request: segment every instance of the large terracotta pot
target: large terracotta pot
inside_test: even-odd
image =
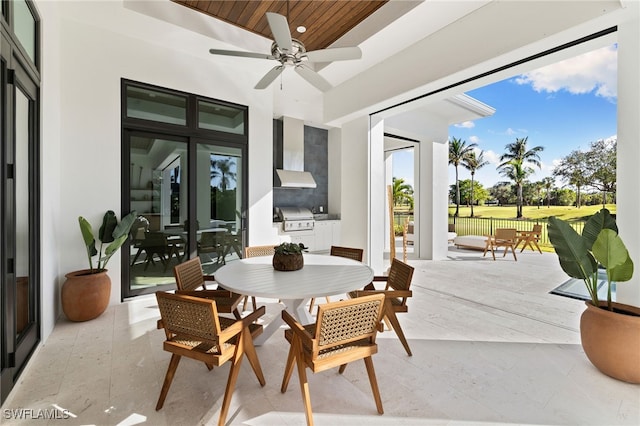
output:
[[[66,274],[66,280],[62,287],[61,298],[63,311],[69,320],[74,321],[87,321],[98,317],[105,311],[109,303],[111,286],[111,282],[106,270],[90,274],[90,270],[80,270]]]
[[[606,310],[606,302],[601,302],[600,308],[594,306],[590,302],[586,302],[587,309],[582,313],[580,325],[582,345],[585,353],[594,366],[607,375],[620,380],[631,383],[640,383],[640,308],[613,302],[614,311]]]
[[[283,254],[275,253],[272,260],[272,264],[274,268],[279,271],[293,271],[301,269],[304,264],[303,254]]]

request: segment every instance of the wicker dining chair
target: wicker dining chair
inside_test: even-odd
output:
[[[386,298],[385,302],[384,319],[390,329],[393,329],[398,337],[409,356],[413,356],[401,326],[397,318],[396,313],[404,313],[408,312],[407,299],[413,295],[410,287],[414,270],[413,267],[399,260],[394,258],[387,276],[374,276],[373,282],[364,287],[364,289],[355,291],[349,293],[349,297],[355,298],[373,294],[384,294]],[[383,290],[376,289],[374,282],[387,282]]]
[[[248,258],[260,256],[272,256],[275,252],[275,245],[261,245],[259,246],[248,246],[244,248],[244,258]],[[253,296],[251,297],[253,309],[255,310],[257,306],[256,300]],[[245,295],[243,305],[245,311],[248,300],[248,296]]]
[[[330,255],[335,256],[343,257],[362,262],[364,250],[359,248],[355,248],[338,246],[331,246],[330,251]],[[309,312],[312,314],[315,303],[315,298],[311,298],[309,306]],[[325,297],[327,303],[331,302],[329,296]]]
[[[253,323],[266,312],[264,307],[239,320],[218,316],[216,301],[190,296],[173,294],[159,291],[156,295],[162,323],[166,336],[163,346],[164,350],[172,354],[156,407],[156,412],[162,408],[181,358],[186,357],[205,363],[209,370],[230,360],[231,366],[225,389],[218,425],[224,425],[229,409],[231,399],[241,366],[242,357],[246,356],[261,386],[265,386],[265,380],[252,339],[252,328],[261,330],[262,326]]]
[[[340,366],[339,373],[343,373],[347,364],[360,359],[364,360],[378,413],[383,414],[383,408],[373,364],[372,357],[377,351],[376,336],[383,313],[385,298],[383,294],[378,294],[319,305],[316,324],[302,325],[286,311],[282,311],[282,317],[291,328],[285,331],[285,337],[291,344],[287,359],[281,389],[282,393],[286,392],[295,364],[297,367],[301,392],[305,410],[307,425],[313,425],[312,409],[306,374],[306,367],[314,373]]]
[[[215,282],[214,276],[204,275],[199,256],[174,266],[174,275],[178,289],[177,294],[189,295],[216,300],[218,311],[224,313],[232,313],[238,319],[242,318],[237,308],[243,296],[223,289],[212,290],[206,288],[206,282]]]

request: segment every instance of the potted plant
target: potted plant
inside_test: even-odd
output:
[[[633,274],[633,263],[625,246],[619,235],[616,222],[607,209],[602,209],[588,220],[580,236],[569,224],[555,217],[549,219],[548,232],[549,238],[557,254],[563,271],[571,277],[584,280],[591,299],[586,301],[586,309],[581,316],[580,327],[582,345],[585,353],[594,366],[604,373],[617,379],[632,383],[640,383],[640,308],[611,301],[611,284],[629,281]],[[607,284],[607,301],[599,300],[598,287],[603,280]]]
[[[111,257],[124,243],[128,237],[130,229],[137,216],[135,211],[131,212],[118,223],[115,213],[109,209],[105,214],[97,235],[100,242],[99,251],[96,247],[96,243],[91,224],[81,216],[78,220],[86,251],[90,269],[75,271],[66,274],[66,280],[62,287],[61,297],[63,313],[72,321],[85,321],[93,319],[102,314],[108,306],[110,295],[111,283],[106,266]],[[95,265],[92,258],[98,255]]]
[[[301,243],[289,243],[285,242],[275,247],[274,250],[275,250],[272,262],[274,269],[281,271],[293,271],[301,269],[304,265],[304,261],[302,253],[308,248]]]

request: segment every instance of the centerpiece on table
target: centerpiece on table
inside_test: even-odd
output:
[[[289,243],[285,242],[275,247],[275,252],[273,256],[272,264],[275,270],[282,271],[293,271],[301,269],[304,265],[304,261],[302,253],[308,249],[301,243]]]

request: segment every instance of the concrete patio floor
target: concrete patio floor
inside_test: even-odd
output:
[[[640,425],[640,386],[619,382],[600,373],[589,363],[580,346],[579,319],[585,302],[548,293],[567,279],[559,267],[555,254],[524,251],[515,263],[512,257],[482,258],[482,252],[450,248],[448,261],[408,260],[415,267],[409,313],[398,315],[414,355],[409,358],[392,330],[378,335],[379,353],[373,357],[385,412],[384,416],[377,414],[363,362],[352,363],[341,376],[334,370],[308,376],[315,423],[319,425],[469,425],[473,424],[614,425]],[[155,329],[158,312],[154,297],[142,297],[110,308],[98,319],[85,323],[73,323],[61,318],[49,339],[39,348],[2,409],[50,409],[56,407],[70,411],[71,418],[37,422],[37,424],[156,425],[216,425],[229,366],[208,371],[200,362],[182,360],[162,411],[154,409],[170,356],[162,350],[163,332]],[[280,332],[257,350],[268,383],[261,389],[247,362],[243,364],[226,423],[233,425],[303,425],[306,421],[295,371],[287,392],[282,395],[280,387],[288,346]],[[16,420],[3,417],[2,424],[34,424],[33,420]],[[277,303],[266,301],[269,315],[278,315]]]

